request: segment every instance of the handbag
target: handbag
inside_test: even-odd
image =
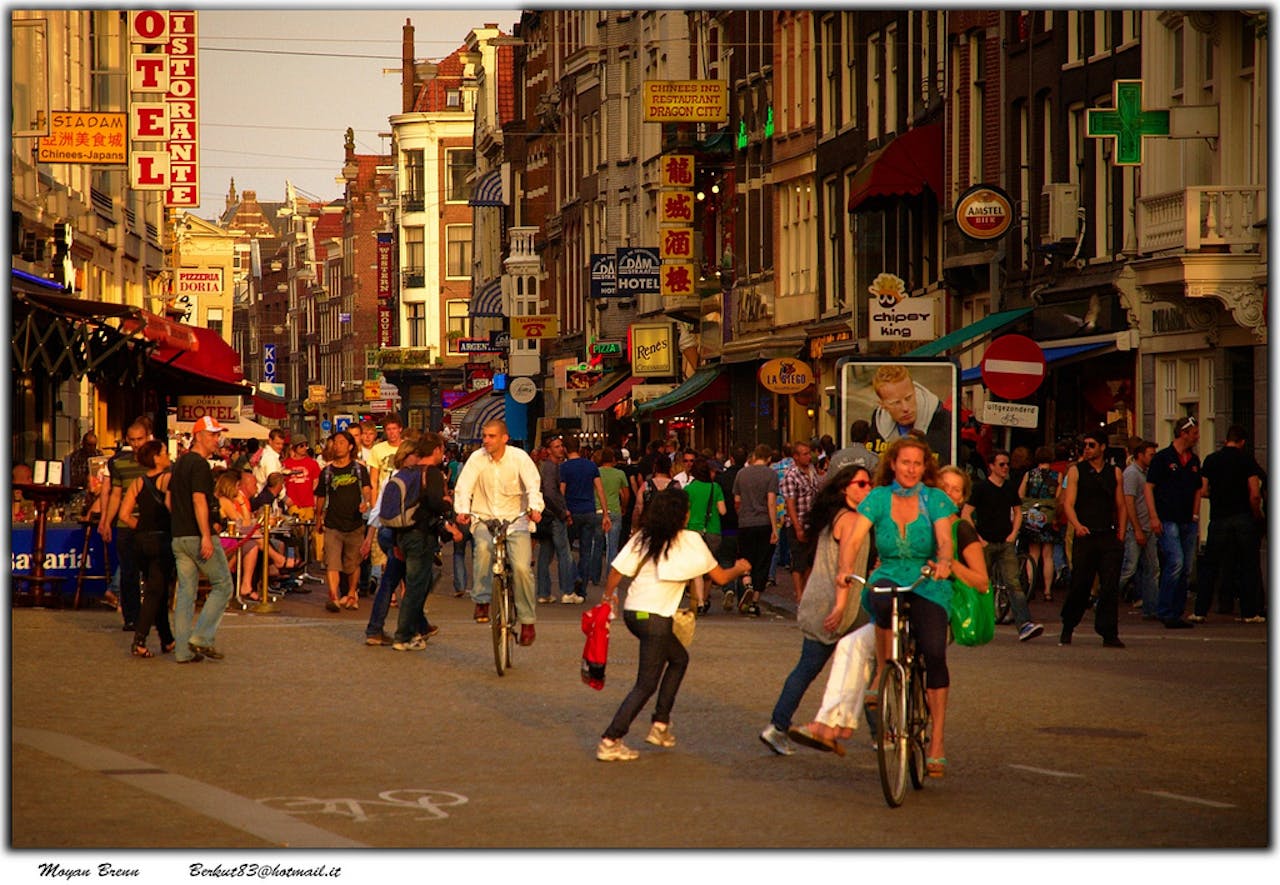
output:
[[[694,637],[696,622],[696,616],[693,609],[680,609],[675,612],[672,617],[673,624],[672,628],[675,636],[686,649],[690,647]]]
[[[988,643],[993,638],[995,625],[994,596],[993,592],[982,592],[954,576],[951,580],[953,589],[950,606],[950,621],[953,637],[957,644],[965,646],[976,646]],[[956,523],[952,526],[953,550],[956,545]]]

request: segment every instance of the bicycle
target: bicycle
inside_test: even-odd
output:
[[[889,807],[899,807],[905,799],[908,774],[915,790],[923,789],[926,777],[926,753],[931,721],[925,693],[925,675],[923,659],[917,650],[909,619],[910,601],[907,597],[932,576],[932,567],[924,566],[919,579],[909,586],[871,586],[871,593],[891,593],[890,627],[893,643],[877,682],[879,697],[879,725],[875,733],[880,779],[883,793]]]
[[[500,677],[513,667],[513,652],[516,641],[516,613],[507,558],[506,537],[511,521],[496,519],[482,521],[492,537],[493,547],[492,574],[492,589],[490,614],[495,666]]]

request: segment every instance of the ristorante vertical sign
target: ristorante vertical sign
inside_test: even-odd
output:
[[[199,205],[198,144],[197,12],[188,10],[146,10],[129,12],[130,67],[129,136],[134,144],[129,157],[130,185],[137,190],[164,190],[166,207],[194,207]]]
[[[392,289],[393,269],[392,240],[393,234],[388,232],[379,232],[377,236],[376,259],[377,265],[377,281],[376,288],[378,319],[378,341],[380,349],[391,346],[393,342]]]

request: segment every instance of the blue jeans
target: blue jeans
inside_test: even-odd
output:
[[[622,526],[622,518],[621,513],[610,511],[609,515],[611,526],[605,537],[605,559],[602,574],[607,576],[609,568],[616,557],[619,549]]]
[[[459,527],[463,533],[463,540],[452,542],[453,586],[456,593],[460,594],[468,591],[471,583],[467,578],[468,548],[470,548],[472,556],[474,556],[474,541],[469,527]]]
[[[602,576],[601,560],[603,553],[602,517],[594,512],[584,512],[572,514],[572,523],[570,527],[570,540],[578,540],[577,579],[587,584],[599,584]]]
[[[1165,522],[1158,541],[1160,575],[1156,617],[1163,621],[1181,620],[1186,605],[1190,574],[1198,544],[1198,524],[1194,522],[1183,523]]]
[[[689,656],[684,646],[675,636],[672,629],[673,619],[646,612],[624,611],[624,621],[628,629],[640,641],[637,681],[617,710],[603,737],[616,740],[624,736],[632,723],[654,692],[658,693],[652,722],[668,723],[675,698],[688,666]]]
[[[194,655],[188,645],[211,646],[233,591],[233,584],[225,554],[216,536],[213,541],[213,552],[209,560],[200,560],[199,553],[201,540],[199,536],[173,537],[171,544],[177,568],[177,588],[173,624],[176,643],[175,658],[179,661],[189,661]],[[198,621],[192,627],[199,574],[203,573],[212,586],[207,596]]]
[[[407,643],[417,634],[427,632],[427,620],[423,611],[434,577],[434,556],[438,549],[439,542],[437,534],[410,528],[400,533],[397,542],[405,557],[405,592],[401,602],[397,627],[394,638],[396,642]]]
[[[378,637],[382,635],[390,606],[390,602],[395,589],[405,576],[405,561],[396,556],[394,549],[396,545],[395,531],[387,527],[379,527],[376,537],[378,545],[386,556],[387,561],[382,570],[382,574],[373,600],[370,618],[366,628],[366,637]]]
[[[551,586],[550,565],[553,554],[556,560],[561,597],[572,593],[575,572],[568,537],[568,529],[564,522],[547,514],[543,518],[543,524],[549,526],[551,537],[539,539],[539,544],[537,564],[537,591],[539,598],[553,598],[555,594]]]
[[[836,648],[835,644],[826,644],[805,636],[802,643],[800,658],[786,680],[771,715],[771,723],[778,729],[785,732],[791,726],[792,718],[806,691],[825,666]]]
[[[534,596],[534,577],[531,563],[532,549],[531,534],[527,531],[509,531],[506,539],[507,561],[511,576],[519,624],[532,624],[536,622],[536,604]],[[492,573],[493,539],[488,530],[478,519],[471,523],[475,543],[473,600],[478,604],[489,604],[492,597]]]
[[[1126,531],[1123,559],[1119,582],[1122,589],[1130,579],[1134,579],[1142,604],[1142,615],[1155,618],[1157,615],[1159,561],[1158,563],[1158,541],[1148,533],[1146,544],[1139,547],[1133,529],[1130,525]]]

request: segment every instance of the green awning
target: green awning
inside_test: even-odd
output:
[[[914,349],[906,355],[911,356],[939,356],[950,350],[955,349],[973,340],[1009,325],[1030,313],[1033,308],[1027,307],[992,314],[978,321]]]
[[[702,366],[680,385],[662,396],[639,404],[635,407],[635,415],[637,419],[649,416],[655,417],[667,417],[665,412],[670,409],[692,409],[703,402],[727,400],[728,388],[727,382],[715,383],[723,378],[719,364]]]

